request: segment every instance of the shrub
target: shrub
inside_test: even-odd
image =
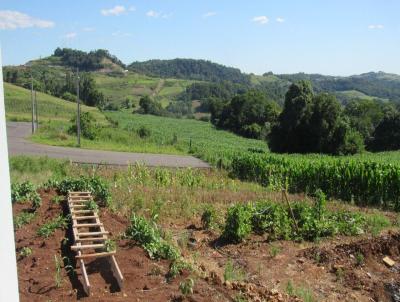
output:
[[[202,225],[204,229],[211,229],[215,228],[216,224],[217,216],[215,209],[212,205],[209,205],[204,211],[201,218]]]
[[[31,182],[27,181],[26,182],[20,183],[13,183],[11,187],[11,198],[13,203],[16,202],[22,202],[31,201],[32,203],[32,208],[35,210],[41,206],[42,202],[40,195],[37,192],[35,187]]]
[[[138,134],[140,138],[147,138],[151,136],[151,130],[145,126],[141,126],[137,131],[137,135]]]
[[[233,242],[240,242],[244,239],[251,233],[252,229],[252,223],[253,209],[252,205],[245,205],[239,204],[229,208],[227,214],[225,227],[222,236],[227,240]]]
[[[98,131],[99,125],[95,124],[96,120],[90,112],[81,112],[80,119],[80,123],[81,135],[85,138],[89,139],[90,140],[94,140],[98,135]],[[75,115],[71,120],[72,124],[68,130],[68,134],[73,135],[77,134],[77,115]]]
[[[178,250],[173,246],[169,244],[164,240],[162,238],[159,230],[156,225],[148,221],[143,217],[133,214],[131,218],[131,224],[126,231],[126,235],[130,238],[136,241],[145,249],[151,259],[163,259],[174,260],[178,259],[180,255]]]
[[[17,229],[21,228],[23,225],[28,224],[34,219],[35,215],[35,213],[25,212],[21,212],[21,213],[14,217],[13,222],[14,220],[14,228]]]

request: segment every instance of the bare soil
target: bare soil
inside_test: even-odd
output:
[[[264,237],[254,236],[243,243],[235,245],[221,243],[216,232],[201,230],[199,220],[193,220],[190,225],[170,225],[170,230],[177,239],[184,233],[188,234],[189,240],[182,248],[183,256],[198,268],[197,274],[186,272],[171,281],[166,278],[170,261],[152,261],[143,249],[130,240],[121,239],[129,223],[126,218],[111,212],[107,209],[100,209],[100,219],[117,244],[116,258],[125,279],[123,290],[119,289],[108,264],[104,259],[86,261],[92,292],[91,297],[86,297],[81,283],[82,277],[79,268],[69,247],[72,243],[69,229],[59,229],[47,239],[37,236],[37,230],[40,226],[61,214],[67,214],[64,201],[59,204],[50,201],[57,193],[53,191],[40,193],[43,203],[32,222],[15,231],[20,297],[21,301],[179,301],[242,301],[238,297],[244,298],[248,301],[302,301],[298,298],[288,296],[286,292],[288,283],[292,284],[298,289],[309,290],[314,301],[400,301],[400,234],[396,232],[388,232],[377,237],[337,237],[328,239],[319,243],[269,242]],[[180,282],[189,276],[195,280],[194,293],[187,297],[183,297],[179,289]],[[228,261],[232,262],[236,270],[242,272],[238,280],[224,282],[224,272]],[[54,259],[55,255],[64,259],[61,287],[57,287],[55,281],[56,268]],[[14,215],[29,209],[30,204],[13,204]],[[18,254],[23,247],[30,247],[34,252],[24,259]],[[392,267],[386,266],[381,259],[387,255],[397,263]],[[68,264],[75,268],[70,270]]]

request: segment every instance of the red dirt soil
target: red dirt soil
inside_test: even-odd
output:
[[[86,296],[81,282],[82,278],[79,266],[74,270],[68,270],[68,263],[75,268],[77,264],[74,259],[74,253],[70,251],[71,240],[70,230],[57,229],[47,240],[37,235],[38,228],[63,213],[68,214],[64,200],[59,204],[52,202],[52,198],[57,195],[54,191],[46,192],[41,190],[42,205],[37,211],[35,217],[32,222],[15,231],[20,301],[73,301],[77,300],[88,301],[211,301],[234,301],[232,297],[236,296],[241,288],[229,289],[212,278],[191,277],[195,279],[193,294],[186,298],[181,295],[179,288],[180,282],[190,275],[186,273],[167,283],[166,275],[170,263],[166,261],[154,261],[149,258],[143,249],[131,241],[124,239],[119,239],[126,229],[129,222],[106,209],[100,209],[99,213],[101,222],[110,233],[110,237],[117,242],[117,251],[116,258],[125,280],[123,290],[119,289],[116,281],[112,275],[108,262],[104,258],[91,261],[85,261],[92,293],[90,297]],[[62,282],[60,287],[56,287],[55,278],[56,270],[54,256],[65,259],[61,274]],[[281,294],[271,293],[265,289],[261,289],[259,294],[269,301],[290,301]],[[29,210],[30,204],[21,204],[17,203],[13,205],[13,215]],[[23,247],[29,247],[34,252],[30,256],[23,258],[18,254]],[[68,238],[67,245],[64,239]]]

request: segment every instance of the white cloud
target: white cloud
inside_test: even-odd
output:
[[[204,19],[205,18],[206,18],[214,16],[217,14],[215,11],[210,11],[208,12],[207,12],[202,15]]]
[[[153,10],[151,10],[147,12],[146,15],[146,16],[150,17],[157,18],[160,16],[160,12],[157,12]]]
[[[66,34],[65,33],[64,38],[69,39],[74,39],[77,35],[77,33],[75,32],[71,32]]]
[[[131,6],[127,9],[130,11],[136,11],[136,7],[135,6]]]
[[[124,6],[118,5],[110,9],[103,9],[101,10],[101,14],[105,16],[109,16],[112,15],[117,16],[125,12],[126,12],[126,8]]]
[[[51,21],[44,20],[35,18],[23,13],[17,11],[5,10],[0,10],[0,30],[35,27],[42,28],[47,28],[54,27],[55,23]]]
[[[252,18],[252,21],[257,23],[260,24],[265,24],[269,22],[269,21],[268,17],[264,16],[256,16]]]
[[[84,27],[82,30],[86,32],[90,32],[95,31],[95,28],[93,27]]]
[[[164,13],[164,15],[163,13],[161,17],[165,19],[167,19],[171,17],[172,17],[173,14],[171,13],[167,13],[169,14]]]
[[[278,23],[282,23],[286,21],[284,20],[286,19],[280,17],[276,18],[276,20]]]
[[[384,27],[384,25],[380,24],[371,24],[373,25],[369,25],[368,28],[371,29],[383,29]]]

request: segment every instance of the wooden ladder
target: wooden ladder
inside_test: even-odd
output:
[[[90,297],[90,290],[91,288],[86,269],[84,259],[106,257],[110,264],[112,272],[119,285],[120,289],[122,289],[124,279],[115,258],[116,251],[112,251],[108,252],[104,251],[108,233],[101,222],[96,211],[88,209],[86,209],[86,203],[91,200],[94,200],[90,192],[74,192],[68,191],[68,206],[70,211],[72,222],[72,228],[74,240],[74,245],[71,246],[71,250],[76,251],[76,258],[80,264],[83,277],[83,286],[86,294]]]

